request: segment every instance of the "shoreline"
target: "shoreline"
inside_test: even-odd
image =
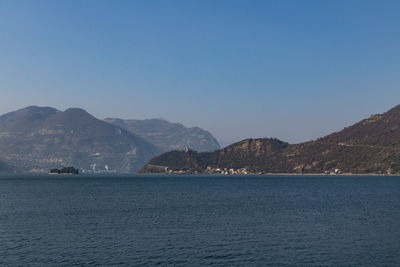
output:
[[[114,177],[119,175],[124,176],[151,176],[156,175],[161,176],[161,175],[165,176],[169,176],[173,175],[178,176],[235,176],[330,176],[334,177],[343,176],[394,176],[392,177],[400,176],[400,174],[367,174],[363,173],[359,174],[350,173],[340,174],[311,173],[265,173],[259,174],[255,173],[241,174],[221,174],[217,173],[213,174],[207,173],[112,173],[112,175],[105,173],[94,174],[90,173],[84,174],[81,173],[77,176],[114,176]],[[34,172],[11,173],[7,173],[3,172],[5,173],[0,173],[0,175],[37,175],[58,176],[56,175],[67,176],[74,175],[71,173],[56,173]]]
[[[349,173],[341,174],[337,174],[315,173],[305,173],[301,174],[297,173],[266,173],[258,174],[254,173],[248,174],[222,174],[196,173],[138,173],[135,175],[187,175],[191,175],[196,176],[194,175],[211,176],[400,176],[400,174],[364,174],[366,173],[360,174]]]

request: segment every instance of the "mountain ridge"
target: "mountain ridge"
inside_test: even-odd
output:
[[[74,166],[84,170],[102,171],[133,172],[142,166],[150,158],[163,152],[145,140],[124,129],[96,118],[83,109],[77,108],[71,108],[61,111],[48,107],[30,106],[22,109],[4,114],[0,118],[0,156],[7,163],[18,166],[24,171],[46,171],[52,168],[67,166]]]
[[[140,120],[130,119],[126,120],[117,118],[106,118],[105,121],[111,123],[127,130],[139,136],[152,143],[164,152],[177,149],[183,149],[187,147],[201,152],[206,151],[213,151],[220,148],[218,141],[213,137],[211,133],[198,127],[191,127],[189,128],[180,123],[174,123],[170,122],[165,119],[150,119]]]
[[[154,158],[139,171],[143,173],[163,173],[167,172],[186,173],[209,173],[219,169],[220,171],[233,169],[232,173],[239,170],[254,173],[330,173],[334,172],[351,173],[376,173],[385,174],[400,173],[400,105],[399,105],[382,114],[376,114],[355,124],[316,140],[295,144],[291,144],[272,138],[246,139],[214,152],[198,153],[194,151],[176,151],[162,154]]]

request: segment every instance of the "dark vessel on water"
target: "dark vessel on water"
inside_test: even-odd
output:
[[[79,174],[79,170],[77,168],[71,167],[64,167],[60,169],[55,168],[57,169],[51,169],[49,172],[49,174]]]

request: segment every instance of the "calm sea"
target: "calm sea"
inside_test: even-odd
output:
[[[35,176],[2,175],[0,179],[0,265],[24,266],[123,265],[146,265],[203,266],[208,265],[233,266],[400,266],[400,177],[290,176],[51,176],[47,175]]]

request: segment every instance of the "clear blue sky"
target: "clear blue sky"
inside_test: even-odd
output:
[[[52,106],[63,110],[69,107],[82,107],[99,118],[114,117],[143,119],[161,117],[190,126],[199,126],[210,131],[223,143],[250,137],[276,137],[292,143],[316,138],[349,125],[374,113],[380,113],[400,103],[400,1],[220,1],[115,1],[36,1],[0,0],[0,114],[30,105]]]

